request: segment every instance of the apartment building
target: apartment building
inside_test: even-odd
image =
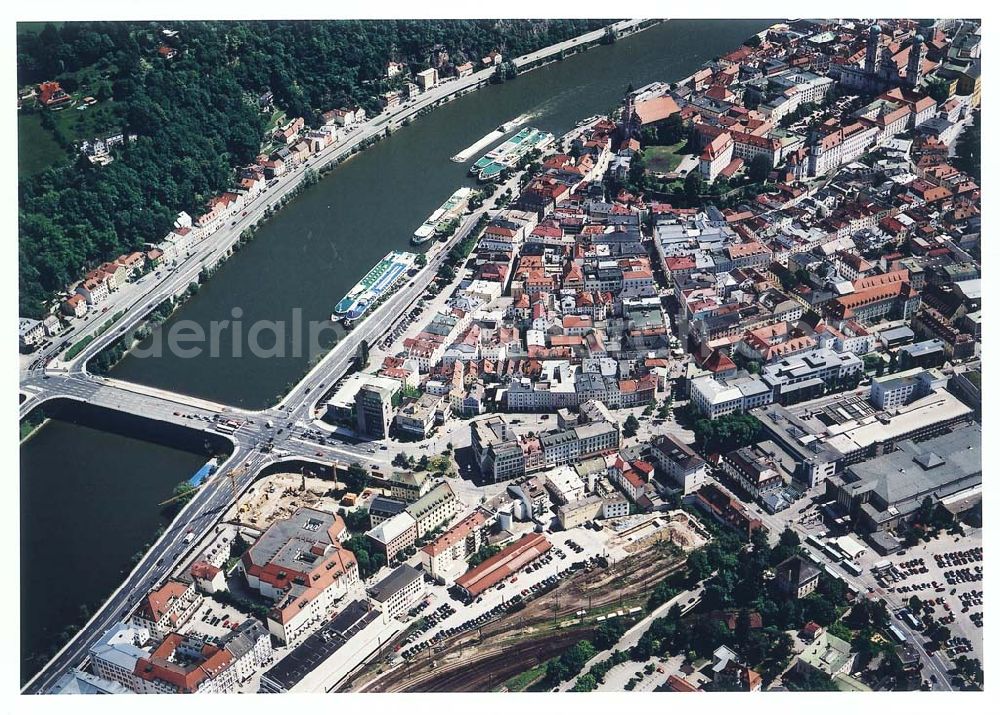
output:
[[[121,684],[126,689],[133,692],[137,690],[135,674],[135,667],[140,658],[146,657],[147,653],[142,647],[149,642],[151,636],[149,628],[119,623],[103,634],[99,641],[89,649],[89,657],[92,671],[98,677]]]
[[[131,624],[139,628],[146,628],[153,639],[162,638],[186,622],[199,606],[203,598],[196,592],[194,583],[185,583],[170,579],[160,587],[150,592],[142,600],[132,615]]]
[[[795,462],[774,443],[768,440],[725,453],[720,461],[721,470],[746,493],[751,499],[756,500],[773,491],[782,487],[795,471]]]
[[[407,505],[405,501],[385,497],[381,495],[376,495],[369,504],[368,511],[369,519],[372,527],[378,526],[379,524],[392,518],[405,510]]]
[[[420,553],[421,563],[425,571],[435,578],[448,578],[461,568],[465,561],[475,553],[486,543],[487,529],[492,520],[487,512],[481,509],[476,509],[430,543],[421,548]]]
[[[495,481],[503,481],[525,473],[525,456],[518,442],[516,434],[502,417],[497,416],[474,422],[472,426],[472,448],[481,473]]]
[[[387,479],[390,494],[393,499],[409,503],[416,501],[427,493],[432,488],[433,484],[427,472],[405,471],[396,471]]]
[[[172,632],[149,654],[138,660],[134,670],[136,691],[141,694],[214,694],[235,692],[236,680],[232,654],[225,649],[194,636],[184,636]]]
[[[417,538],[417,530],[416,521],[408,512],[404,511],[375,526],[367,532],[366,536],[373,545],[385,555],[387,563],[393,563],[402,552],[414,545]]]
[[[653,458],[658,468],[686,495],[698,489],[708,479],[708,467],[706,462],[687,445],[671,434],[661,434],[654,437],[650,445]]]
[[[448,522],[454,517],[457,511],[458,501],[451,486],[446,482],[440,482],[429,491],[407,507],[406,511],[414,520],[416,532],[416,538],[420,538],[427,533]]]

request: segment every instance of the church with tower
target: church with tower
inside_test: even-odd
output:
[[[881,26],[874,24],[869,29],[866,52],[863,66],[845,66],[841,68],[839,81],[842,88],[846,91],[862,94],[880,94],[888,90],[899,87],[914,89],[918,86],[922,77],[922,69],[927,51],[924,39],[921,35],[916,35],[910,44],[905,71],[901,73],[890,48],[886,46],[880,48],[882,32]]]

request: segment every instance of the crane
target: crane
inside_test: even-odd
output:
[[[202,485],[194,485],[191,490],[182,492],[171,497],[159,503],[159,506],[165,506],[181,499],[187,498],[196,491],[201,488]]]
[[[225,474],[229,481],[233,496],[234,500],[237,495],[236,479],[244,474],[247,466],[245,464],[230,470]],[[193,486],[191,490],[177,494],[160,503],[159,506],[165,506],[181,499],[188,497],[203,486],[207,480],[199,484]]]

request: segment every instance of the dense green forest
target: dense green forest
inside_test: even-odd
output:
[[[510,58],[608,24],[600,20],[470,20],[466,21],[312,21],[147,23],[91,22],[44,26],[40,31],[18,32],[17,65],[19,87],[57,79],[68,93],[85,92],[97,98],[117,128],[138,137],[117,150],[114,163],[96,168],[83,158],[21,178],[19,185],[19,278],[21,315],[39,316],[54,293],[95,264],[164,236],[178,210],[194,214],[209,196],[228,187],[234,167],[255,158],[269,116],[258,111],[257,96],[270,89],[277,106],[314,124],[321,112],[353,102],[377,113],[376,95],[384,89],[385,64],[390,60],[408,63],[413,71],[427,67],[436,46],[447,51],[449,64],[480,58],[495,49]],[[67,151],[70,141],[52,115],[36,105],[25,105],[21,113],[42,112],[41,123]],[[156,51],[165,41],[179,53],[172,59],[164,59]],[[178,33],[165,40],[165,27]]]

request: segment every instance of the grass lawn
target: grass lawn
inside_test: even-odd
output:
[[[39,114],[18,114],[18,176],[24,177],[41,171],[51,166],[57,166],[66,162],[67,156],[51,134],[41,126]]]
[[[503,685],[511,692],[522,692],[545,676],[546,669],[549,661],[545,661],[535,667],[514,676],[507,680]]]
[[[676,144],[668,146],[650,146],[643,150],[643,161],[647,167],[647,171],[653,173],[665,173],[674,171],[684,156],[678,153],[686,144],[687,141],[682,141]]]
[[[261,144],[261,149],[262,153],[270,153],[278,148],[278,144],[271,139],[272,132],[283,124],[286,120],[286,115],[284,111],[275,109],[265,126],[264,138]]]
[[[71,141],[78,141],[99,138],[116,133],[121,128],[115,110],[115,103],[112,99],[92,106],[84,106],[80,100],[77,105],[53,113],[53,119],[55,123]],[[78,98],[82,100],[82,92]]]
[[[273,112],[271,117],[267,123],[265,129],[265,133],[268,134],[280,126],[284,123],[286,114],[283,110],[277,110],[276,108]]]

